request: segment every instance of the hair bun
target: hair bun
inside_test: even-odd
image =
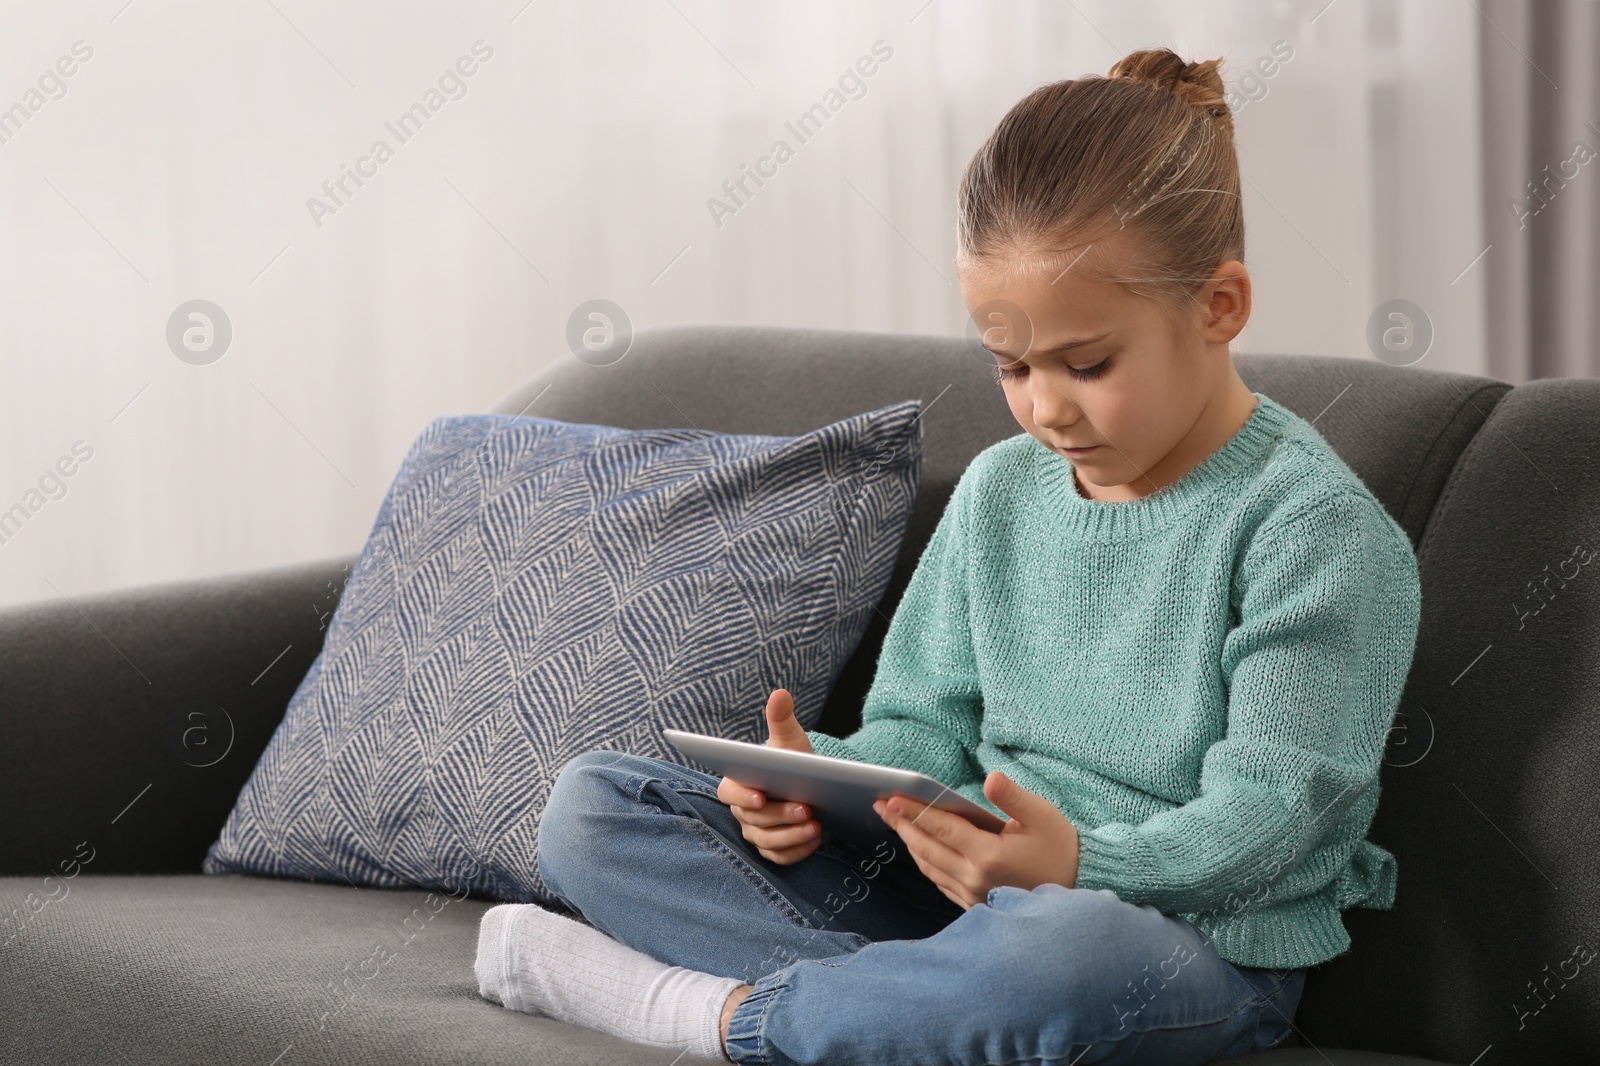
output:
[[[1136,50],[1115,63],[1107,74],[1107,78],[1135,81],[1165,89],[1190,105],[1203,109],[1214,118],[1223,119],[1231,126],[1232,114],[1225,97],[1226,89],[1219,70],[1220,60],[1215,59],[1188,63],[1169,49]]]

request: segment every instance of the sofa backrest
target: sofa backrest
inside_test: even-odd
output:
[[[1417,554],[1424,598],[1416,655],[1388,750],[1371,837],[1397,855],[1396,905],[1388,912],[1353,909],[1344,915],[1354,950],[1322,967],[1308,986],[1298,1023],[1313,1040],[1333,1046],[1377,1047],[1449,1062],[1522,1063],[1600,1062],[1600,682],[1600,380],[1566,379],[1529,382],[1506,394],[1465,449],[1442,493]]]
[[[796,434],[907,398],[922,399],[924,459],[919,492],[896,567],[876,617],[833,688],[818,727],[837,736],[856,729],[888,622],[962,472],[980,450],[1020,432],[986,361],[959,338],[769,327],[693,326],[641,331],[624,359],[602,367],[567,358],[525,381],[494,406],[493,411],[635,428],[688,426],[731,433]],[[1417,543],[1451,468],[1488,413],[1510,386],[1492,379],[1396,367],[1381,362],[1310,356],[1246,355],[1235,358],[1244,382],[1313,422]]]

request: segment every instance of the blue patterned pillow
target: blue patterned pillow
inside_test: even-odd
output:
[[[722,434],[689,429],[630,430],[528,417],[480,415],[439,418],[418,436],[390,488],[329,626],[324,647],[302,681],[202,867],[209,874],[237,872],[386,887],[421,886],[516,901],[554,903],[534,864],[538,821],[554,777],[570,757],[600,747],[690,763],[660,736],[663,726],[758,742],[765,738],[763,707],[773,687],[791,690],[801,724],[814,727],[833,682],[858,644],[891,574],[915,496],[921,467],[920,401],[904,401],[794,437]]]

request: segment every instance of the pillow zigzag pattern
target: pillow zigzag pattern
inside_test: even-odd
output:
[[[660,737],[663,726],[759,742],[765,734],[761,711],[772,688],[790,689],[802,725],[814,726],[834,680],[858,644],[897,558],[921,470],[920,402],[905,401],[794,437],[723,434],[691,429],[631,430],[526,417],[475,415],[438,418],[415,441],[391,485],[328,629],[326,640],[204,863],[206,873],[242,872],[375,886],[462,889],[496,899],[553,902],[534,866],[538,818],[557,773],[572,756],[600,747],[689,762]]]

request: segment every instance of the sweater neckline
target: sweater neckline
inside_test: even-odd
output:
[[[1284,436],[1284,431],[1297,416],[1262,393],[1251,391],[1258,401],[1243,426],[1221,446],[1177,480],[1139,499],[1124,501],[1101,501],[1082,496],[1074,478],[1074,463],[1029,435],[1035,455],[1035,479],[1053,505],[1057,517],[1066,527],[1088,536],[1115,538],[1148,534],[1184,517],[1239,470],[1258,465]]]

